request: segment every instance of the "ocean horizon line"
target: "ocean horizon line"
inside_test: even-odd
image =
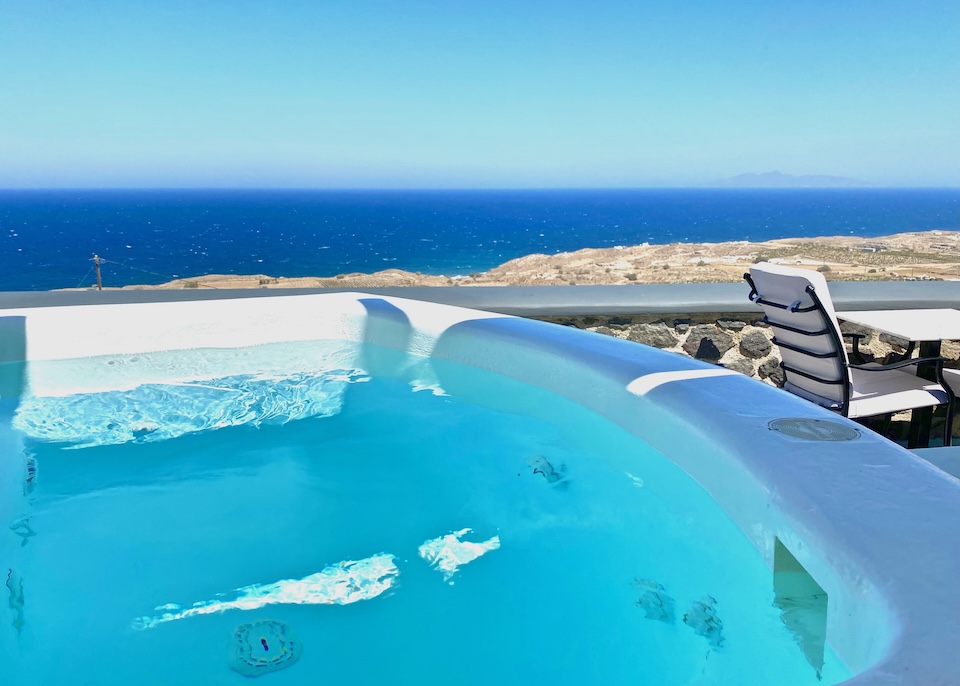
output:
[[[960,191],[960,185],[886,185],[874,184],[839,186],[738,186],[704,184],[700,185],[628,186],[528,186],[516,187],[416,187],[394,186],[376,187],[354,186],[139,186],[78,186],[48,187],[44,186],[0,187],[0,192],[229,192],[339,192],[362,193],[370,192],[447,193],[462,193],[582,192],[676,191],[768,192],[801,191],[832,191],[837,192],[860,191]]]

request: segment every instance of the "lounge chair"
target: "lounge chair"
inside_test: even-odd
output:
[[[943,358],[918,358],[901,360],[892,364],[863,363],[858,347],[860,335],[852,334],[852,356],[856,363],[850,361],[837,320],[825,278],[816,271],[762,262],[753,266],[744,277],[751,287],[750,299],[762,307],[765,314],[764,321],[774,329],[774,342],[779,348],[785,377],[784,390],[852,419],[861,419],[921,408],[947,405],[947,418],[943,444],[950,446],[954,392],[944,381]],[[930,381],[916,376],[917,365],[922,364],[933,368],[935,381]]]

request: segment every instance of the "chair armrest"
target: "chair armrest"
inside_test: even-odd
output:
[[[851,356],[857,364],[865,364],[865,360],[862,355],[859,349],[859,341],[866,337],[862,334],[850,332],[848,333],[842,333],[843,338],[852,338],[852,349]]]
[[[891,364],[897,362],[910,358],[914,353],[916,345],[916,341],[910,341],[904,353],[900,353],[892,352],[887,356],[886,361],[887,364]]]
[[[900,361],[890,364],[874,366],[851,364],[847,367],[864,371],[882,371],[898,369],[909,366],[925,363],[936,363],[937,369],[942,368],[943,363],[947,361],[944,357],[928,357],[926,358],[914,358]]]

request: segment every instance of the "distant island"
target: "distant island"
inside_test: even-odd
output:
[[[861,180],[846,177],[826,175],[803,175],[799,176],[784,174],[779,171],[772,171],[760,174],[746,173],[710,184],[711,187],[742,188],[857,188],[870,187],[873,185]]]

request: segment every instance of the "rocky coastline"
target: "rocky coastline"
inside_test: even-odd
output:
[[[709,283],[739,281],[749,265],[762,260],[778,261],[823,272],[828,280],[925,280],[960,279],[960,231],[928,231],[869,238],[849,236],[785,239],[760,242],[682,243],[594,248],[550,255],[534,254],[511,260],[487,271],[466,275],[431,275],[392,269],[369,274],[357,273],[292,278],[265,274],[243,275],[200,275],[151,286],[138,285],[123,287],[129,289],[241,288],[355,288],[421,286],[620,285],[655,283]]]

